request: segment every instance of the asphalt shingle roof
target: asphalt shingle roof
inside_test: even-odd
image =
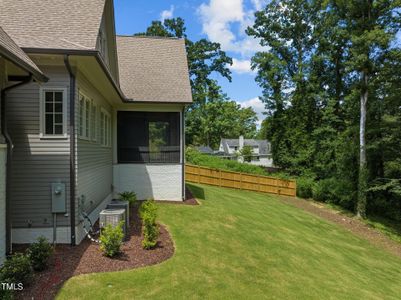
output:
[[[122,90],[128,99],[133,101],[148,102],[187,103],[192,103],[192,98],[184,39],[179,39],[136,36],[117,36],[117,48],[120,76],[120,83]]]
[[[41,81],[47,81],[47,79],[36,65],[26,54],[10,37],[0,26],[0,56],[2,56],[24,70],[30,73],[34,76],[36,80]]]
[[[21,48],[61,49],[78,50],[95,50],[99,29],[106,0],[70,0],[66,1],[52,0],[0,0],[0,25]]]
[[[259,153],[262,154],[269,154],[269,146],[268,148],[269,142],[266,140],[248,139],[244,139],[244,145],[247,146],[259,147]],[[222,139],[223,146],[226,152],[228,153],[228,147],[239,147],[239,139]]]

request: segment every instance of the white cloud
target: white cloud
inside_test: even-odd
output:
[[[258,40],[248,36],[245,33],[245,29],[253,24],[255,10],[260,8],[265,0],[252,0],[254,9],[245,10],[244,5],[244,0],[209,0],[208,4],[206,3],[201,4],[198,10],[202,23],[203,33],[205,33],[211,41],[220,43],[223,50],[235,52],[247,57],[262,49]],[[239,25],[237,33],[232,29],[232,25]]]
[[[257,124],[259,128],[260,127],[262,122],[265,118],[265,115],[262,113],[266,111],[265,106],[258,97],[256,97],[245,101],[239,102],[241,101],[237,101],[238,104],[245,108],[250,107],[257,113],[258,120]]]
[[[251,61],[249,60],[241,60],[234,58],[233,59],[233,63],[231,67],[230,65],[230,69],[234,72],[238,73],[239,74],[243,74],[248,73],[252,74],[256,73],[251,69]]]
[[[254,6],[255,10],[259,10],[263,9],[268,2],[267,0],[251,0],[251,1]]]
[[[171,5],[169,10],[165,10],[161,12],[160,16],[160,20],[163,22],[166,19],[171,19],[173,16],[175,7],[173,6],[175,5]]]

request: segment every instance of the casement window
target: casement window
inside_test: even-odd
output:
[[[44,138],[63,138],[67,137],[67,88],[42,88],[40,92],[41,110],[41,115],[40,136]]]
[[[83,139],[88,140],[91,138],[91,119],[92,115],[91,112],[92,102],[88,97],[81,93],[79,93],[79,138]]]
[[[101,109],[100,114],[100,141],[101,145],[108,147],[112,146],[111,145],[111,118],[109,113],[103,109]]]
[[[119,111],[117,118],[117,141],[118,163],[180,163],[180,113],[170,112],[166,113],[154,112],[131,112]]]

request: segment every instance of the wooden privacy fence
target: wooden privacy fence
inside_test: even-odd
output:
[[[293,180],[285,180],[272,177],[235,172],[230,171],[218,170],[210,168],[186,164],[185,171],[186,181],[191,182],[238,189],[283,195],[296,197],[296,182]]]

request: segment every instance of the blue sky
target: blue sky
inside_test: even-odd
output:
[[[253,54],[261,48],[257,40],[247,37],[244,32],[247,26],[252,25],[255,10],[260,9],[267,0],[139,0],[115,0],[115,6],[116,28],[117,34],[131,35],[131,34],[144,31],[153,20],[160,20],[164,18],[181,17],[186,21],[187,33],[190,39],[197,40],[205,37],[214,42],[219,42],[224,50],[235,60],[231,68],[233,80],[230,84],[225,78],[216,77],[225,92],[229,97],[245,106],[252,106],[258,114],[260,121],[263,119],[262,112],[265,108],[258,98],[261,94],[261,90],[254,80],[255,75],[250,69],[250,60]]]

